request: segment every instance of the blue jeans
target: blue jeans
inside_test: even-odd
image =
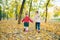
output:
[[[36,24],[36,29],[39,30],[40,30],[40,22],[36,22],[35,26]]]

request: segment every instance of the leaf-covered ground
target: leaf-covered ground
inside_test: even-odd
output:
[[[1,20],[3,21],[0,21],[0,40],[60,40],[60,22],[55,22],[43,23],[42,21],[41,26],[40,33],[37,33],[36,29],[35,31],[35,27],[34,23],[30,23],[29,30],[29,32],[25,34],[25,32],[23,30],[23,23],[19,24],[18,24],[16,20],[7,20],[9,21],[5,20]]]

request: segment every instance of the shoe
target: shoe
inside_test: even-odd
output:
[[[24,27],[24,31],[25,33],[25,29]]]
[[[28,32],[28,30],[25,31]]]
[[[40,31],[37,32],[40,33]]]

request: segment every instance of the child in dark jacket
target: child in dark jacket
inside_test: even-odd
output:
[[[27,32],[28,32],[29,22],[33,22],[28,15],[27,13],[24,19],[23,17],[22,23],[23,21],[24,23],[24,31]]]

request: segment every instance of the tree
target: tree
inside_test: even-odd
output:
[[[30,0],[30,5],[29,12],[29,16],[30,18],[30,13],[32,5],[32,0]]]
[[[17,6],[17,1],[15,0],[16,6],[15,14],[16,18],[16,21],[18,17],[17,13],[17,9],[18,5]]]
[[[8,13],[6,11],[6,17],[8,21]],[[9,0],[6,0],[6,6],[8,6],[8,4],[7,5],[8,1]],[[6,8],[8,11],[8,7]]]
[[[0,7],[0,22],[2,18],[2,16],[1,5]]]
[[[23,0],[21,8],[19,14],[18,24],[20,24],[22,14],[24,6],[26,0]]]
[[[48,5],[50,1],[51,0],[48,0],[47,4],[46,5],[46,15],[45,22],[47,22],[47,15],[48,9]]]
[[[4,1],[6,0],[2,0],[2,1],[3,9],[3,16],[2,14],[3,20],[4,20],[6,16],[5,11],[5,3],[3,1]]]

